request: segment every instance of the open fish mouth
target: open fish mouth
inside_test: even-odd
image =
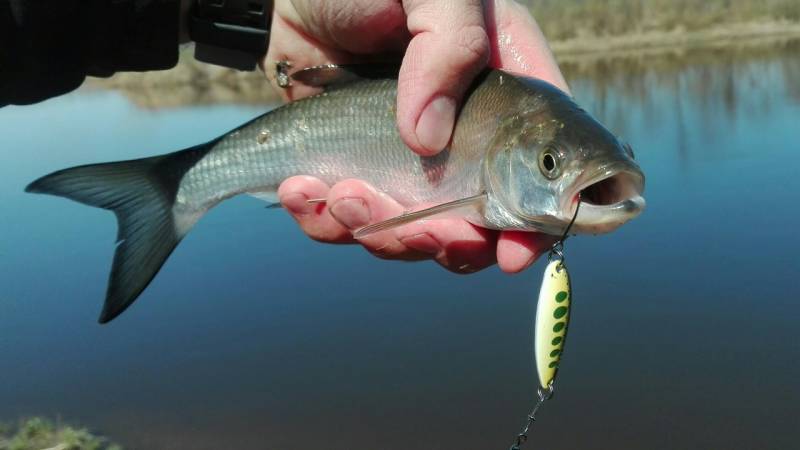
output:
[[[580,177],[575,184],[576,188],[566,198],[568,204],[564,205],[564,209],[570,216],[574,215],[580,194],[580,209],[574,225],[574,231],[586,233],[601,233],[608,232],[639,215],[645,207],[645,201],[642,195],[644,188],[644,177],[640,170],[633,163],[621,162],[603,166],[597,170]]]

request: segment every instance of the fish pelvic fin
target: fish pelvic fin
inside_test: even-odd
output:
[[[99,318],[99,323],[106,323],[114,319],[129,307],[149,284],[177,245],[203,213],[177,212],[174,204],[179,182],[185,172],[206,152],[208,143],[200,146],[172,154],[128,161],[79,166],[58,171],[34,181],[25,188],[26,192],[49,194],[63,197],[85,204],[114,211],[118,224],[117,244],[110,273],[105,302]]]
[[[467,207],[474,207],[485,202],[487,198],[486,192],[480,194],[449,202],[438,205],[421,210],[407,213],[357,229],[353,234],[354,239],[359,239],[371,234],[383,231],[416,221]]]

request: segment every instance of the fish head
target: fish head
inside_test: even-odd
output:
[[[542,107],[541,96],[535,108],[508,116],[500,126],[484,161],[484,182],[494,214],[501,210],[511,228],[525,230],[534,230],[556,235],[562,234],[574,216],[576,218],[570,232],[599,234],[610,232],[637,216],[644,208],[644,175],[635,161],[631,147],[623,143],[559,90],[555,102],[548,103],[548,107]]]

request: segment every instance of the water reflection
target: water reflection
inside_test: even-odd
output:
[[[682,117],[680,128],[686,130],[684,108],[699,109],[700,126],[705,126],[717,121],[720,114],[728,118],[727,125],[735,126],[738,117],[770,114],[776,100],[788,99],[800,104],[800,84],[793,81],[800,79],[800,58],[783,56],[800,54],[800,40],[776,41],[771,46],[761,47],[691,49],[663,54],[657,57],[646,55],[624,56],[606,60],[591,60],[580,63],[571,62],[562,64],[562,68],[573,89],[578,100],[604,119],[610,127],[624,134],[632,124],[627,113],[631,109],[637,109],[646,119],[644,124],[652,128],[666,117],[674,114]]]
[[[678,154],[682,163],[688,163],[689,140],[694,139],[700,140],[696,150],[710,152],[722,150],[729,157],[728,149],[715,149],[713,140],[720,134],[735,132],[740,127],[749,127],[748,118],[769,116],[774,113],[774,108],[785,103],[800,105],[800,58],[787,56],[800,54],[800,40],[773,41],[767,46],[752,46],[677,50],[654,57],[647,55],[631,55],[602,60],[563,63],[562,68],[571,85],[577,100],[623,138],[641,127],[652,129],[663,127],[665,123],[671,124]],[[691,134],[690,130],[701,130],[696,134]]]

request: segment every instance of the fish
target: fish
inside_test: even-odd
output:
[[[396,127],[397,74],[363,67],[328,66],[297,71],[293,78],[325,87],[322,93],[276,108],[211,141],[171,153],[132,160],[84,165],[57,171],[29,183],[26,192],[55,195],[114,212],[118,223],[117,243],[99,323],[107,323],[125,311],[149,285],[175,247],[206,212],[223,201],[240,194],[250,194],[273,204],[278,203],[277,190],[282,181],[294,175],[311,175],[329,184],[350,178],[361,179],[395,199],[412,212],[355,231],[356,238],[435,215],[461,217],[474,225],[497,230],[524,230],[558,235],[570,219],[579,193],[583,202],[572,231],[579,233],[607,233],[635,217],[644,209],[644,176],[630,149],[560,89],[546,82],[498,70],[486,70],[476,78],[464,98],[449,145],[439,155],[427,157],[416,155],[402,142]]]

